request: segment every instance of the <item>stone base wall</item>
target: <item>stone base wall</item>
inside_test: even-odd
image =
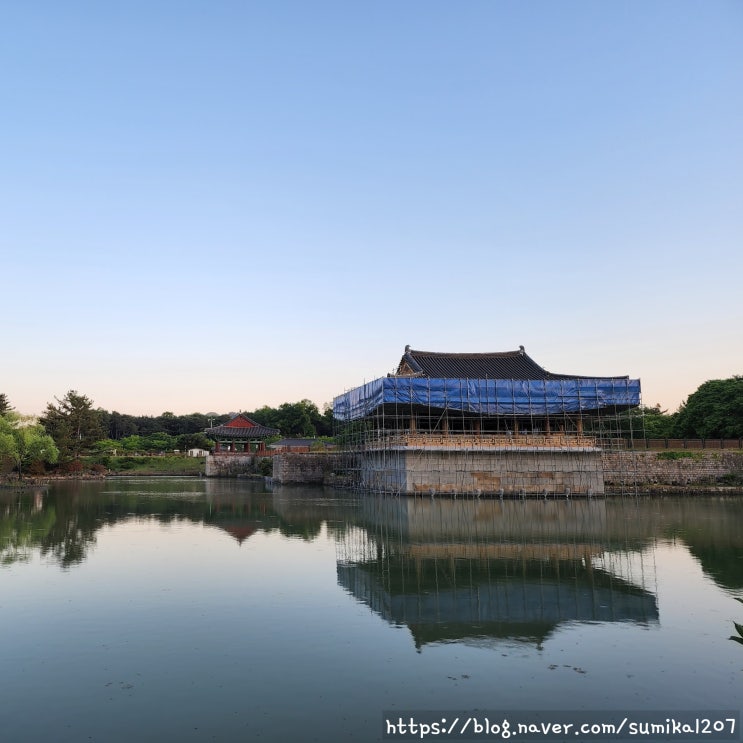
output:
[[[602,456],[605,482],[607,486],[621,486],[629,483],[636,484],[640,490],[661,486],[666,487],[680,487],[711,486],[721,484],[721,479],[730,478],[743,478],[743,452],[733,450],[729,451],[716,451],[672,452],[605,452]]]
[[[601,452],[597,451],[566,450],[562,451],[455,451],[429,450],[407,451],[367,451],[360,459],[360,488],[369,490],[394,493],[415,494],[530,495],[554,494],[599,495],[604,493]]]
[[[439,451],[384,451],[368,452],[355,458],[352,471],[344,472],[350,462],[339,453],[284,453],[272,457],[274,481],[281,484],[354,485],[366,490],[392,493],[500,495],[537,495],[548,494],[598,495],[630,489],[641,491],[711,488],[743,482],[743,451],[695,451],[691,453],[639,451],[612,452],[566,451],[495,452]],[[207,456],[205,473],[209,477],[240,477],[260,475],[261,457],[253,455]]]
[[[205,473],[207,477],[236,477],[253,475],[258,474],[257,467],[257,463],[261,459],[253,455],[247,455],[232,454],[228,455],[210,455],[206,457],[206,462]]]
[[[281,453],[273,457],[273,481],[282,484],[312,484],[317,485],[332,484],[334,476],[340,465],[340,455],[332,453]]]

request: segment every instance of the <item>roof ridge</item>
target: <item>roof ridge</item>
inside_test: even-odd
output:
[[[445,356],[476,356],[480,357],[493,356],[524,355],[525,353],[522,345],[519,349],[511,351],[475,352],[448,352],[426,351],[411,349],[406,353],[411,354]]]

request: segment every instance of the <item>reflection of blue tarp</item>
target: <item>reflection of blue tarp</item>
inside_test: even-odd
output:
[[[617,406],[621,407],[636,406],[640,401],[640,381],[624,378],[583,378],[548,380],[460,379],[388,377],[375,380],[335,398],[333,408],[334,418],[342,420],[352,420],[365,417],[383,404],[424,406],[490,416],[525,416],[585,412]]]

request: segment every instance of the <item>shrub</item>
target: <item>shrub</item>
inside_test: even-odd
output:
[[[690,451],[665,451],[657,453],[657,459],[662,460],[670,460],[693,459],[700,459],[704,456],[702,452]]]

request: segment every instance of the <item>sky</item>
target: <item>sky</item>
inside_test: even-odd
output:
[[[321,407],[339,393],[394,370],[406,346],[445,353],[525,350],[539,365],[558,373],[641,378],[643,403],[674,411],[702,382],[743,372],[743,1],[722,1],[376,0],[370,3],[341,0],[87,0],[32,0],[0,4],[0,284],[3,300],[0,390],[20,413],[36,414],[72,389],[90,397],[96,407],[137,415],[246,410],[308,398]]]

